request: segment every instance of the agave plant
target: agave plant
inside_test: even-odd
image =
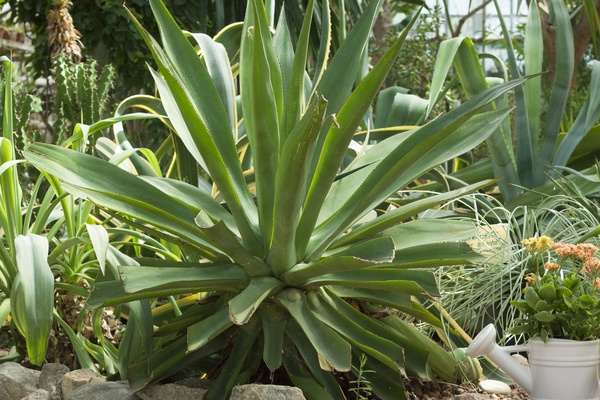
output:
[[[600,110],[600,99],[595,89],[600,83],[600,62],[594,60],[590,65],[592,70],[590,88],[585,101],[576,119],[566,131],[561,133],[563,115],[569,96],[573,71],[575,67],[573,37],[569,13],[563,0],[552,0],[547,3],[556,34],[557,61],[549,99],[543,99],[542,76],[536,76],[515,91],[516,110],[513,121],[507,119],[487,141],[490,157],[472,168],[457,172],[455,176],[457,180],[471,182],[483,176],[502,178],[498,184],[505,202],[512,201],[511,208],[526,202],[513,202],[527,189],[537,188],[550,181],[557,171],[570,171],[565,167],[573,165],[580,169],[589,167],[597,159]],[[453,63],[466,96],[470,98],[502,80],[498,78],[486,78],[479,58],[494,57],[488,54],[478,54],[473,43],[469,38],[459,37],[444,41],[441,45],[432,82],[431,97],[427,113],[431,111],[440,93],[450,67]],[[536,1],[530,1],[524,44],[524,60],[525,74],[532,75],[543,73],[542,22]],[[504,72],[504,80],[521,76],[511,37],[505,26],[499,7],[499,2],[495,0],[507,50],[508,62]],[[497,105],[505,104],[509,99],[501,99]],[[505,65],[502,60],[496,59],[498,65]],[[554,193],[541,187],[545,194]]]
[[[415,219],[420,212],[486,185],[489,181],[451,192],[416,200],[383,214],[375,211],[382,202],[433,167],[464,152],[489,136],[511,110],[505,107],[489,111],[488,104],[521,82],[500,84],[424,126],[380,142],[341,170],[349,145],[401,48],[407,30],[355,88],[354,84],[361,55],[381,1],[372,1],[329,63],[307,71],[307,51],[314,1],[310,1],[295,49],[283,20],[272,35],[262,1],[250,1],[243,27],[229,28],[240,35],[240,62],[231,68],[227,50],[205,35],[187,35],[178,27],[161,0],[150,0],[161,34],[162,46],[132,17],[159,67],[152,71],[168,121],[182,144],[176,157],[192,159],[199,179],[192,185],[183,181],[195,174],[181,175],[182,180],[134,175],[113,164],[80,152],[46,144],[34,144],[24,153],[31,163],[59,179],[71,193],[90,200],[127,223],[181,249],[177,259],[160,257],[113,260],[96,280],[88,306],[98,307],[151,298],[170,299],[170,303],[153,311],[154,318],[132,328],[148,342],[147,355],[132,362],[126,374],[135,388],[169,375],[191,363],[215,379],[206,399],[222,398],[234,385],[263,377],[294,383],[311,399],[344,399],[342,385],[367,356],[362,375],[381,399],[406,399],[401,376],[418,375],[454,380],[475,372],[398,315],[409,315],[442,327],[441,321],[418,302],[439,295],[430,267],[471,263],[480,259],[464,240],[476,234],[471,222]],[[327,24],[329,6],[325,3],[321,22]],[[193,37],[200,46],[200,58],[189,40]],[[212,185],[207,192],[199,182],[205,179]],[[236,106],[238,80],[241,109]]]

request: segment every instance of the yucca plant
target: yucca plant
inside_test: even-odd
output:
[[[223,398],[235,384],[269,377],[299,386],[309,399],[344,399],[343,385],[353,379],[344,374],[361,369],[374,394],[385,399],[406,399],[401,376],[408,374],[454,380],[476,375],[476,369],[457,360],[458,353],[448,352],[399,316],[406,313],[441,327],[441,321],[418,302],[439,295],[430,267],[471,263],[480,259],[463,240],[476,234],[470,222],[415,219],[420,212],[486,185],[489,181],[449,193],[423,198],[384,214],[375,211],[380,203],[432,168],[485,140],[511,110],[506,108],[483,112],[489,103],[522,82],[509,82],[486,91],[462,106],[420,128],[387,139],[354,159],[345,172],[340,169],[352,140],[400,49],[407,30],[355,88],[357,69],[381,0],[372,1],[329,63],[307,73],[307,45],[315,1],[310,1],[295,49],[283,21],[272,34],[262,1],[251,0],[241,31],[240,63],[230,68],[227,52],[207,36],[197,36],[201,45],[201,58],[160,0],[150,0],[160,30],[162,46],[134,19],[159,68],[151,71],[169,121],[182,145],[176,157],[191,159],[197,176],[213,185],[208,191],[186,182],[165,178],[134,175],[109,162],[58,146],[34,144],[25,152],[28,161],[60,180],[71,193],[90,200],[131,225],[180,248],[179,259],[143,258],[108,265],[103,276],[96,280],[88,306],[97,307],[150,298],[171,299],[170,304],[155,310],[153,324],[159,328],[141,324],[131,328],[148,341],[147,355],[134,361],[126,372],[135,389],[176,372],[188,363],[215,379],[206,399]],[[241,109],[236,108],[236,86],[233,71],[237,71]],[[190,304],[189,297],[174,301],[187,294],[196,294]],[[325,24],[330,17],[325,3]],[[195,174],[180,175],[183,180]]]

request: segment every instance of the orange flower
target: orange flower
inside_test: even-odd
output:
[[[525,276],[524,280],[528,282],[529,283],[533,283],[535,280],[535,275],[531,273],[526,276]]]
[[[562,267],[558,264],[553,262],[549,262],[544,265],[544,268],[549,271],[555,271],[561,268]]]
[[[578,250],[576,245],[564,243],[554,243],[553,247],[558,255],[563,258],[573,256],[578,256]]]
[[[598,277],[596,277],[594,282],[595,286],[599,291],[600,289],[600,278]]]
[[[600,260],[596,257],[590,257],[592,258],[588,258],[584,261],[584,265],[581,271],[582,273],[599,272],[600,272]]]
[[[593,257],[595,252],[599,249],[598,248],[592,244],[588,243],[580,243],[582,244],[577,244],[578,257],[584,260],[585,260],[589,259]]]

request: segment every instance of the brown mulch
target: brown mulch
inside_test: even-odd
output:
[[[416,378],[406,379],[404,383],[408,393],[409,400],[453,400],[458,396],[467,393],[480,394],[481,398],[515,400],[524,400],[529,399],[529,395],[517,385],[511,385],[512,390],[510,394],[488,394],[478,387],[477,382],[468,382],[461,384],[457,384],[442,382],[436,382],[428,381]]]

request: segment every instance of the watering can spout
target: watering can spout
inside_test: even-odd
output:
[[[490,359],[528,393],[532,394],[532,381],[529,369],[523,366],[512,357],[509,353],[527,350],[527,346],[518,346],[500,347],[496,342],[496,331],[493,325],[489,324],[477,335],[466,351],[467,355],[474,358],[481,356],[486,356]]]

